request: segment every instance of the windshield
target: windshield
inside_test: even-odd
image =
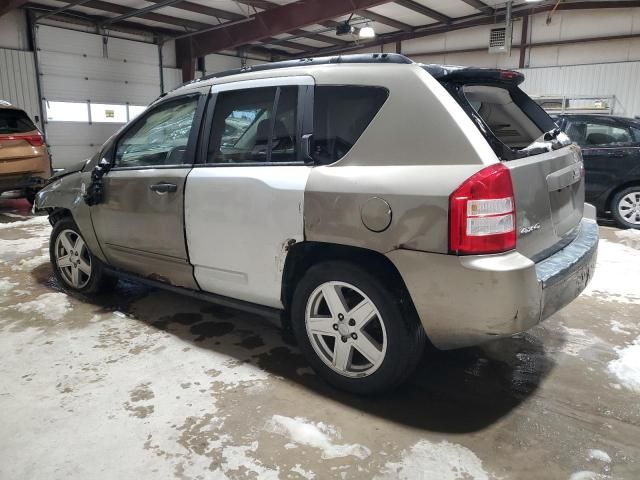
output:
[[[26,113],[20,110],[10,109],[0,109],[0,134],[6,134],[23,133],[35,130],[37,129],[26,114]]]

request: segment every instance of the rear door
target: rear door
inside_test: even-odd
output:
[[[103,180],[104,188],[104,201],[91,208],[92,221],[101,246],[109,263],[115,267],[156,280],[197,289],[187,255],[184,232],[184,184],[194,160],[201,115],[204,108],[205,98],[198,94],[169,99],[155,106],[133,122],[119,137],[114,144],[112,155],[113,166]]]
[[[636,159],[639,149],[639,144],[634,137],[631,127],[612,118],[576,117],[568,117],[566,121],[567,125],[565,129],[570,137],[581,146],[586,172],[586,200],[597,202],[614,188],[628,180],[634,171],[638,169],[638,163]]]
[[[237,82],[212,87],[215,106],[209,113],[205,128],[210,137],[206,147],[206,162],[195,166],[187,179],[185,225],[190,258],[198,284],[204,291],[277,308],[282,306],[281,297],[282,273],[289,243],[303,240],[303,211],[304,191],[311,167],[305,163],[302,151],[302,134],[311,132],[307,111],[303,106],[312,97],[313,77],[302,76]]]

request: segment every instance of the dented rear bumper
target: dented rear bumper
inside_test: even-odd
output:
[[[475,256],[455,256],[404,250],[391,251],[388,256],[398,269],[404,280],[426,332],[433,344],[439,349],[450,349],[474,345],[496,338],[509,336],[527,330],[567,305],[581,293],[594,273],[598,242],[598,226],[594,219],[584,218],[575,239],[566,247],[537,263],[515,251],[502,254]]]

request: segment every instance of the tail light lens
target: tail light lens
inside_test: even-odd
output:
[[[37,147],[44,145],[44,140],[41,134],[38,131],[38,133],[4,135],[0,135],[0,141],[5,140],[5,141],[10,140],[24,140],[31,144],[32,146]]]
[[[478,172],[465,181],[450,197],[449,226],[449,248],[451,253],[458,254],[486,254],[503,252],[514,249],[516,245],[516,219],[513,186],[509,169],[502,164],[494,164]]]

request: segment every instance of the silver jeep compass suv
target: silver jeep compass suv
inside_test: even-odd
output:
[[[427,340],[440,349],[463,347],[525,331],[577,298],[594,272],[598,238],[593,207],[584,204],[584,174],[580,150],[520,88],[522,74],[510,71],[418,64],[400,55],[369,54],[286,61],[218,74],[186,84],[155,101],[148,110],[112,137],[79,171],[56,177],[38,196],[36,208],[48,211],[53,228],[49,250],[55,273],[65,288],[87,293],[95,292],[110,278],[121,276],[279,319],[294,332],[301,349],[315,370],[333,385],[358,393],[378,392],[398,384],[414,371]]]

